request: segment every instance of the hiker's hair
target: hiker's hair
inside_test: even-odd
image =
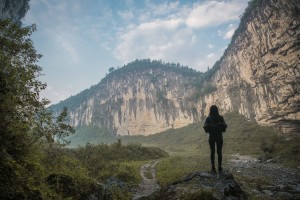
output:
[[[209,116],[219,116],[219,114],[218,107],[216,105],[212,105],[210,108],[210,111]]]

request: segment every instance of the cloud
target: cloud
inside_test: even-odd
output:
[[[222,29],[217,30],[217,32],[218,36],[219,36],[226,40],[231,39],[231,38],[233,35],[237,27],[237,26],[233,24],[229,24],[224,31],[224,29],[220,30]]]
[[[53,104],[60,103],[58,102],[67,98],[72,94],[68,88],[64,89],[57,89],[57,87],[52,87],[48,85],[45,90],[42,91],[40,96],[41,98],[45,98],[51,101],[50,105],[51,104]]]
[[[120,11],[117,13],[123,20],[128,21],[132,20],[134,16],[132,11]]]
[[[150,22],[141,24],[135,27],[131,27],[130,31],[124,33],[120,35],[120,44],[116,48],[115,53],[116,57],[124,62],[128,62],[133,60],[137,58],[142,58],[163,59],[168,57],[167,54],[172,54],[171,52],[182,46],[186,44],[186,38],[193,38],[191,32],[183,29],[179,28],[180,24],[180,20],[157,20]]]
[[[56,40],[58,45],[59,44],[61,46],[64,52],[64,54],[66,54],[67,60],[69,64],[74,64],[79,63],[80,57],[77,51],[77,49],[73,43],[74,42],[70,39],[70,35],[69,37],[62,33],[58,35],[57,34]]]
[[[233,35],[236,29],[236,28],[237,27],[232,24],[230,24],[227,29],[227,32],[226,32],[224,37],[222,38],[227,39],[231,39],[231,38]]]
[[[242,7],[243,9],[243,4],[239,2],[235,1],[226,2],[224,1],[208,1],[202,4],[197,4],[195,5],[187,18],[186,23],[189,26],[195,28],[201,28],[209,26],[214,26],[233,20],[238,20]]]
[[[117,44],[114,48],[114,56],[121,62],[126,63],[136,59],[147,58],[178,62],[182,64],[197,68],[201,70],[206,70],[207,65],[212,65],[223,52],[212,52],[212,54],[207,54],[208,49],[219,51],[209,41],[205,41],[208,36],[201,33],[200,31],[222,24],[228,24],[229,22],[238,20],[242,10],[247,2],[241,0],[219,1],[206,1],[202,3],[198,3],[181,6],[179,1],[171,3],[165,2],[161,4],[154,4],[149,0],[145,1],[147,9],[134,11],[133,15],[137,21],[120,30],[117,36]],[[227,38],[232,36],[234,30],[234,26],[230,25],[227,30],[222,32],[222,37]],[[205,46],[202,42],[207,42]]]
[[[166,2],[159,4],[152,3],[152,1],[148,0],[146,0],[145,3],[146,7],[149,13],[150,11],[152,15],[157,16],[170,15],[168,14],[176,12],[179,8],[179,1],[171,2]]]
[[[209,50],[210,49],[214,48],[214,45],[213,45],[209,43],[208,46]]]
[[[211,53],[206,56],[208,60],[209,59],[210,60],[215,58],[217,56],[213,53]]]

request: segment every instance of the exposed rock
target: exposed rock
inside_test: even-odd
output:
[[[172,200],[179,199],[183,196],[187,197],[187,196],[200,191],[207,192],[211,193],[213,199],[248,199],[245,193],[234,179],[232,174],[227,172],[220,174],[213,174],[205,172],[195,172],[189,174],[181,180],[178,181],[168,186],[162,188],[160,191],[142,199],[157,199]]]
[[[133,69],[124,73],[118,73],[122,68],[110,74],[97,85],[51,108],[57,111],[64,105],[69,106],[70,116],[70,125],[79,126],[91,125],[107,129],[118,135],[151,135],[172,128],[179,128],[200,120],[207,115],[210,105],[217,104],[222,113],[237,111],[249,119],[263,125],[276,126],[286,133],[300,133],[300,41],[300,5],[298,0],[263,0],[254,2],[259,6],[252,5],[243,17],[239,27],[234,35],[231,43],[220,60],[214,67],[216,72],[202,87],[208,84],[209,88],[216,88],[207,94],[202,93],[197,100],[191,100],[199,88],[196,87],[198,75],[194,76],[182,73],[166,66],[159,68],[157,64],[150,63],[151,67],[144,68],[138,67],[139,63],[133,63]]]
[[[215,85],[218,91],[204,98],[207,105],[215,103],[225,111],[236,110],[248,118],[256,121],[261,124],[274,125],[280,127],[282,131],[292,133],[300,133],[300,66],[299,62],[300,58],[300,5],[298,0],[264,0],[259,2],[260,6],[252,11],[253,12],[240,23],[244,26],[240,26],[230,45],[219,63],[220,68],[211,81]]]
[[[196,108],[196,102],[185,100],[194,93],[194,89],[191,85],[198,75],[196,72],[193,77],[174,71],[179,69],[169,67],[161,68],[155,66],[150,68],[144,69],[127,71],[123,73],[113,73],[99,84],[93,88],[93,92],[87,91],[92,95],[85,97],[76,105],[72,104],[68,105],[70,112],[70,124],[74,126],[82,126],[92,124],[92,125],[108,129],[115,134],[120,135],[148,135],[157,133],[172,128],[179,128],[191,123],[199,121],[199,114]],[[137,61],[131,64],[131,66],[146,63]],[[63,102],[52,109],[58,110]],[[154,64],[146,61],[149,66]]]
[[[242,187],[247,193],[249,197],[252,196],[258,197],[262,199],[274,198],[287,199],[298,199],[300,195],[300,173],[299,169],[287,168],[282,166],[281,164],[268,162],[258,162],[255,158],[248,156],[244,156],[234,155],[233,159],[229,160],[228,165],[228,169],[236,175],[241,176],[248,181],[240,181]]]

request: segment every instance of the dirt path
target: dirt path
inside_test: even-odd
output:
[[[138,187],[136,192],[133,198],[133,200],[137,200],[142,197],[147,196],[159,189],[160,189],[160,185],[159,187],[156,177],[156,165],[159,161],[157,159],[156,161],[152,161],[142,166],[140,170],[140,174],[142,178],[142,180]]]

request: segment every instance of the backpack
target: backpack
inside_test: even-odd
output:
[[[225,122],[223,117],[219,115],[220,116],[211,116],[207,117],[206,121],[205,122],[204,127],[203,127],[205,131],[205,133],[216,132],[226,132],[227,126],[227,124]]]

